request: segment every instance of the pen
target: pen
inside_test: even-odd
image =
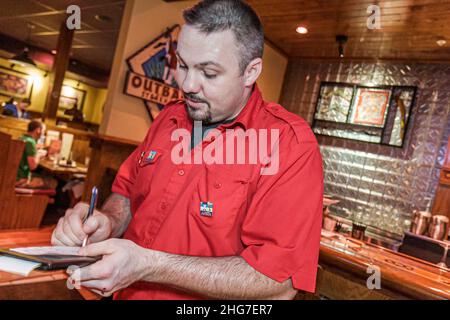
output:
[[[90,203],[87,215],[85,217],[83,220],[83,224],[87,221],[89,217],[93,214],[96,204],[98,192],[98,190],[96,186],[95,185],[92,189],[91,194]],[[82,246],[83,247],[85,247],[87,243],[88,237],[87,235],[83,241]]]

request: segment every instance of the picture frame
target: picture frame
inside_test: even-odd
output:
[[[389,106],[391,98],[391,88],[381,87],[373,87],[357,86],[353,103],[351,108],[350,115],[347,122],[352,124],[366,126],[382,128],[384,127]]]
[[[353,140],[399,148],[403,148],[408,137],[408,131],[415,106],[417,87],[404,85],[387,85],[367,86],[350,83],[321,82],[320,88],[312,121],[312,129],[315,134],[321,136],[329,136],[341,139]],[[353,95],[346,120],[343,116],[325,115],[326,111],[333,113],[336,107],[331,108],[325,104],[332,102],[331,98],[325,100],[323,96],[335,88],[349,88],[353,88]],[[343,104],[347,111],[348,102]]]
[[[78,104],[77,105],[78,109],[82,111],[84,107],[85,97],[86,95],[86,91],[67,85],[63,85],[62,88],[59,101],[58,108],[64,111],[73,108],[73,107],[77,102]]]
[[[392,86],[392,96],[388,114],[383,132],[383,143],[391,146],[402,147],[406,138],[406,135],[411,116],[411,112],[414,106],[417,88],[412,86]]]
[[[6,96],[18,99],[30,99],[32,94],[33,86],[33,80],[29,74],[11,69],[0,67],[0,94]]]
[[[320,88],[319,96],[318,98],[314,115],[314,119],[316,120],[345,123],[347,120],[353,101],[355,89],[354,85],[340,83],[322,82]]]

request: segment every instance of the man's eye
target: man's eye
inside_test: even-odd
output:
[[[212,74],[204,73],[205,77],[209,79],[211,79],[216,78],[217,74]]]

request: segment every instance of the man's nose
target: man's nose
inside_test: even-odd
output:
[[[199,79],[195,76],[194,72],[187,72],[186,76],[182,84],[182,88],[183,92],[188,93],[196,93],[200,92],[201,85],[200,84]]]

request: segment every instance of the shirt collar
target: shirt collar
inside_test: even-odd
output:
[[[248,128],[251,120],[254,116],[255,112],[258,112],[263,102],[262,96],[260,90],[255,82],[252,93],[249,98],[245,106],[234,120],[230,123],[220,125],[220,127],[227,128],[233,127],[237,125],[242,126],[244,130]],[[179,124],[183,121],[189,121],[188,115],[184,107],[181,111],[173,115],[168,119],[173,120]]]

